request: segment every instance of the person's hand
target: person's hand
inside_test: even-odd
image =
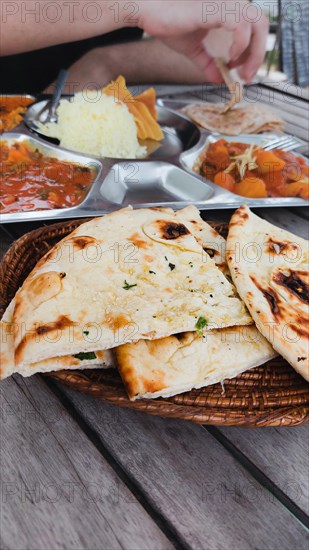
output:
[[[183,54],[193,61],[205,75],[205,80],[216,82],[222,82],[222,78],[212,58],[206,51],[204,42],[210,29],[222,28],[234,32],[233,39],[229,54],[230,61],[229,68],[240,67],[239,73],[244,82],[250,82],[264,60],[268,30],[268,19],[258,11],[256,5],[251,5],[245,0],[232,1],[171,0],[143,0],[139,3],[138,26],[151,35],[161,39],[171,48]]]

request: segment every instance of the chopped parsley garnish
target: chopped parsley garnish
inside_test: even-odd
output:
[[[189,265],[192,269],[193,267],[193,262],[189,262]]]
[[[149,270],[149,273],[151,274],[155,274],[157,273],[151,270]]]
[[[168,261],[168,260],[167,256],[164,256],[165,260]]]
[[[93,352],[80,352],[82,353],[75,354],[74,357],[82,361],[83,360],[89,360],[96,359],[96,354]]]
[[[168,264],[172,272],[174,269],[175,269],[176,265],[171,263]]]
[[[195,325],[196,331],[200,334],[202,334],[203,329],[207,324],[207,320],[203,317],[199,317]]]
[[[84,330],[83,333],[84,335],[88,336],[89,335],[89,331],[88,330]]]
[[[132,288],[137,286],[137,284],[129,284],[125,279],[124,284],[124,286],[122,288],[126,290],[128,290]]]

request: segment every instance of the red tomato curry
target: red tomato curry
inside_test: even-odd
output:
[[[32,149],[27,143],[15,142],[9,147],[6,141],[1,141],[0,154],[0,214],[27,211],[71,207],[77,205],[82,201],[95,177],[94,170],[86,166],[72,163],[43,155],[38,149]]]

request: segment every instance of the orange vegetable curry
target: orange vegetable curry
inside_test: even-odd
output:
[[[33,149],[24,143],[16,142],[9,148],[6,141],[2,140],[0,150],[0,214],[27,211],[71,207],[81,203],[95,177],[94,170],[88,167],[45,156],[37,149]]]
[[[265,151],[257,146],[234,142],[229,142],[224,139],[221,139],[209,145],[201,157],[200,174],[206,178],[234,193],[250,198],[283,197],[300,197],[304,199],[309,199],[309,169],[304,158],[295,155],[291,153],[278,149],[271,151]]]

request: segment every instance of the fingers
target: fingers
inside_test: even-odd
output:
[[[269,26],[267,18],[263,16],[260,20],[252,25],[252,31],[250,44],[238,59],[234,59],[230,65],[231,68],[236,67],[240,67],[239,74],[242,79],[247,83],[251,82],[256,73],[264,60],[266,48],[266,44]]]
[[[195,63],[200,69],[205,76],[205,82],[211,82],[216,84],[220,84],[224,83],[221,73],[215,63],[213,59],[208,56],[205,51],[201,51],[198,58],[192,59]]]
[[[193,62],[205,77],[205,81],[211,81],[215,83],[222,83],[223,81],[222,77],[213,59],[207,52],[204,45],[205,34],[206,34],[204,30],[198,30],[198,31],[184,35],[179,38],[172,38],[164,39],[163,41],[166,45],[187,57]]]
[[[252,80],[252,79],[263,62],[265,57],[267,37],[268,36],[269,24],[267,18],[263,16],[262,20],[257,23],[253,25],[253,30],[252,37],[247,59],[243,65],[241,71],[241,76],[248,82]]]
[[[224,18],[222,16],[223,12],[219,10],[221,3],[217,2],[217,12],[205,20],[201,18],[201,10],[202,2],[190,1],[176,2],[169,0],[165,5],[165,9],[158,12],[157,6],[155,12],[149,9],[155,4],[151,1],[143,3],[144,29],[151,34],[160,38],[173,49],[191,59],[205,75],[206,78],[218,83],[223,81],[214,62],[205,50],[202,42],[207,34],[212,29],[223,29],[234,32],[233,43],[230,49],[231,68],[242,65],[240,75],[246,82],[250,82],[264,59],[268,29],[268,21],[262,14],[257,22],[252,22],[253,15],[247,10],[254,4],[249,4],[246,0],[230,3],[234,6],[227,5],[229,9]],[[238,7],[238,17],[233,14]],[[226,11],[226,2],[222,2],[222,5]]]
[[[234,36],[233,43],[230,50],[229,55],[231,61],[234,61],[239,58],[244,51],[246,51],[250,44],[252,37],[252,25],[245,21],[242,21],[238,26],[238,27],[234,32]]]

